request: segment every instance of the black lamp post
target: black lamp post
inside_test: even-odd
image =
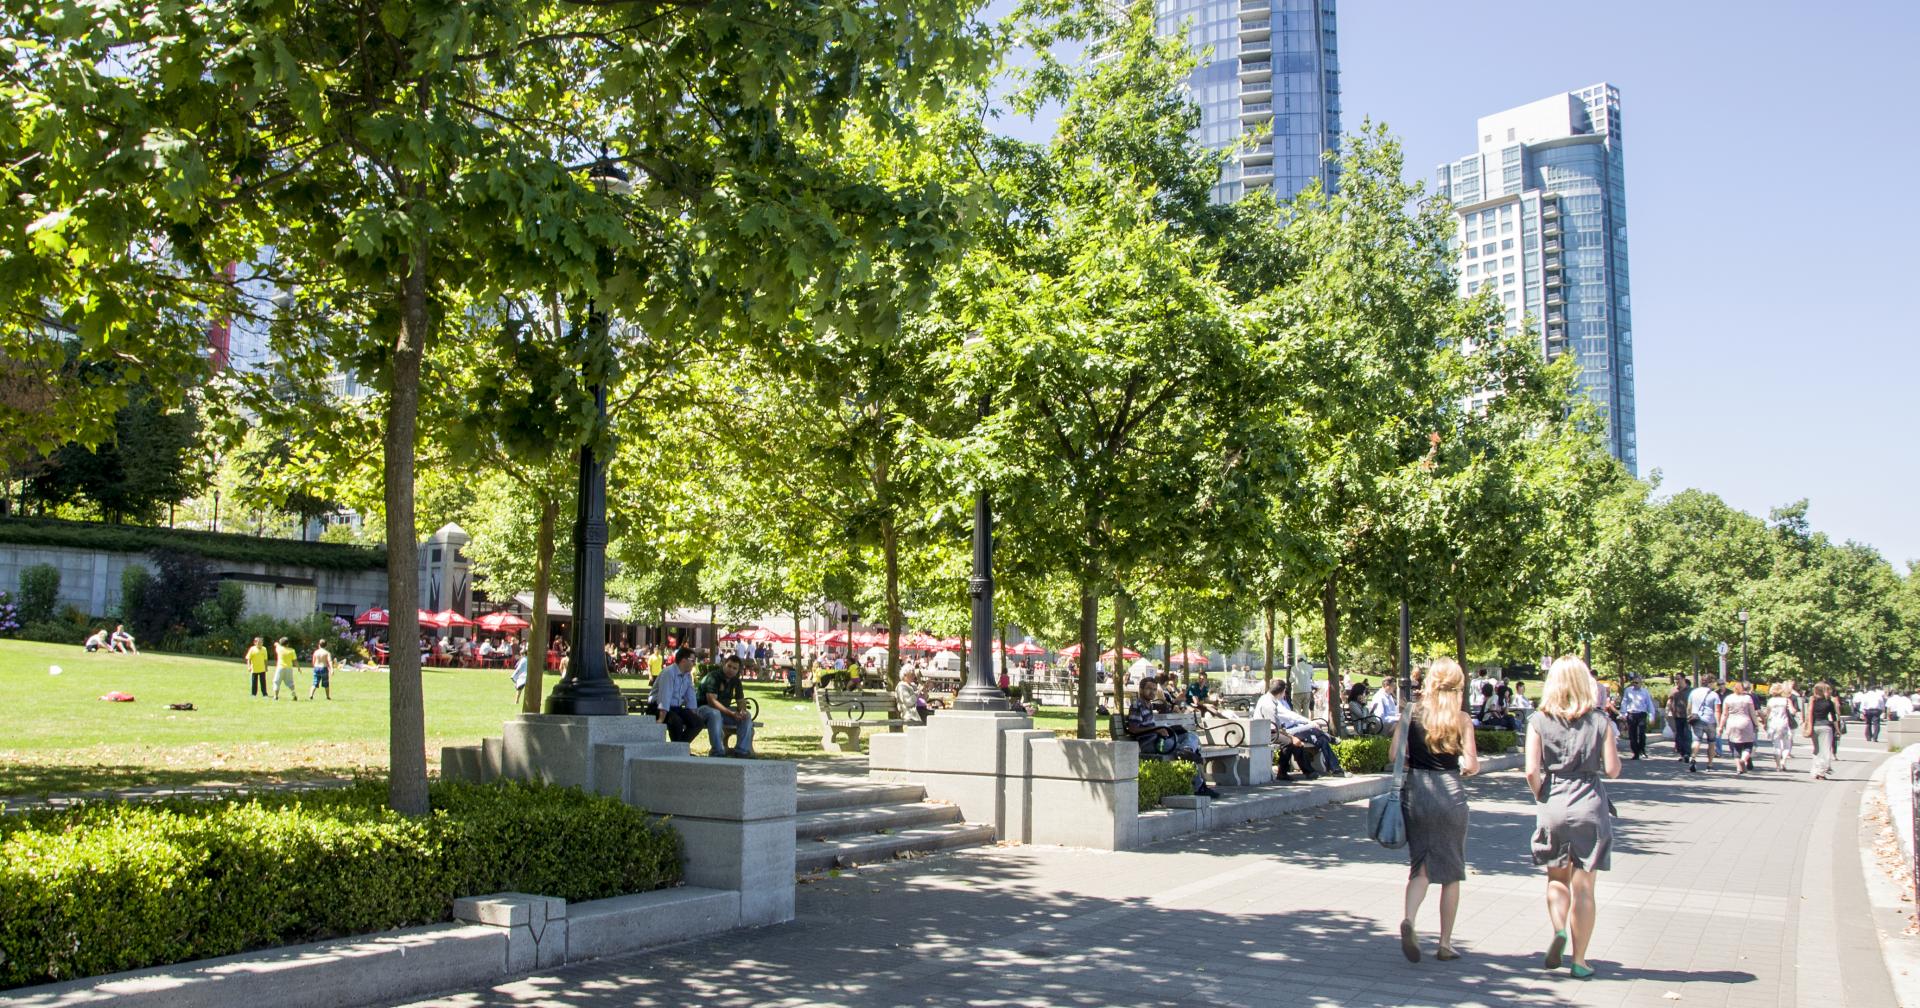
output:
[[[1747,629],[1750,615],[1746,609],[1738,610],[1737,617],[1741,626],[1741,641],[1740,674],[1743,687],[1748,685],[1747,645],[1748,635]]]
[[[993,549],[991,501],[986,487],[982,485],[976,494],[973,533],[973,572],[969,582],[972,614],[971,642],[974,658],[968,665],[968,681],[955,699],[956,710],[1008,711],[1012,709],[1007,697],[994,682],[989,659],[994,635],[992,556]],[[990,393],[982,392],[978,401],[980,419],[984,421],[992,412]]]
[[[544,713],[560,715],[625,716],[627,705],[609,676],[604,647],[605,556],[607,540],[605,460],[597,455],[590,440],[580,447],[578,486],[573,544],[575,551],[574,590],[574,618],[570,627],[568,668],[545,700]],[[593,168],[592,181],[597,189],[619,195],[632,191],[627,174],[604,159]],[[608,319],[589,301],[585,335],[608,355]],[[596,381],[590,389],[596,404],[596,431],[604,426],[606,418],[606,390],[603,381]]]

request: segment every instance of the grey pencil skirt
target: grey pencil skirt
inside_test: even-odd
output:
[[[1402,793],[1402,803],[1407,832],[1410,861],[1410,878],[1424,867],[1429,882],[1441,884],[1463,881],[1466,873],[1465,850],[1468,828],[1468,801],[1458,773],[1409,769]]]

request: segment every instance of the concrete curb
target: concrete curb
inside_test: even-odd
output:
[[[1876,796],[1885,801],[1899,845],[1911,871],[1913,865],[1911,838],[1904,826],[1911,804],[1911,765],[1920,751],[1905,751],[1882,763],[1861,793],[1859,821],[1867,824]],[[1920,941],[1887,930],[1883,925],[1875,928],[1885,968],[1901,1008],[1920,1008]],[[1860,863],[1869,904],[1877,921],[1903,921],[1915,910],[1876,862],[1874,846],[1870,841],[1858,844]]]
[[[554,898],[507,893],[456,900],[456,913],[477,918],[326,942],[292,946],[0,992],[0,1008],[69,1008],[110,1002],[118,1008],[324,1008],[393,1003],[449,990],[489,985],[563,963],[635,951],[741,927],[741,901],[739,892],[683,887],[572,904]]]
[[[1324,778],[1305,784],[1281,784],[1249,789],[1228,789],[1222,798],[1212,800],[1189,796],[1166,801],[1178,801],[1182,807],[1169,807],[1138,814],[1137,848],[1185,834],[1206,831],[1326,806],[1370,798],[1387,790],[1391,784],[1391,776],[1383,774],[1340,778]],[[1511,753],[1482,758],[1481,775],[1516,769],[1524,765],[1524,753]]]

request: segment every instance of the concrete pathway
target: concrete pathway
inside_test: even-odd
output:
[[[1601,976],[1585,983],[1538,968],[1547,933],[1541,883],[1526,851],[1533,817],[1518,773],[1475,781],[1469,878],[1456,939],[1466,957],[1453,963],[1403,961],[1396,937],[1405,857],[1360,840],[1361,806],[1335,806],[1125,853],[1014,847],[986,848],[857,870],[801,887],[795,923],[570,967],[496,988],[453,994],[419,1004],[467,1006],[756,1005],[1539,1005],[1888,1006],[1896,1003],[1876,944],[1857,857],[1861,784],[1884,755],[1848,747],[1830,783],[1808,780],[1804,746],[1794,772],[1736,778],[1726,769],[1690,775],[1659,745],[1654,759],[1633,763],[1612,790],[1621,815],[1613,870],[1602,877],[1594,962]],[[1431,897],[1421,919],[1429,950],[1438,912]]]

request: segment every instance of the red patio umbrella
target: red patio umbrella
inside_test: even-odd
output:
[[[903,650],[928,651],[939,650],[940,646],[937,640],[924,632],[913,632],[902,637],[901,646]]]
[[[1077,643],[1064,648],[1059,652],[1063,657],[1078,658],[1081,652],[1081,647]],[[1142,654],[1128,647],[1123,653],[1124,657],[1128,660],[1139,659]],[[1111,660],[1114,652],[1110,649],[1100,656],[1102,660]]]
[[[747,635],[748,631],[740,630],[736,630],[723,635],[718,638],[719,642],[737,642],[748,641],[751,639]]]
[[[1189,650],[1172,658],[1168,664],[1173,665],[1178,665],[1190,667],[1195,666],[1204,667],[1210,665],[1210,659],[1203,653]]]
[[[868,647],[877,646],[886,646],[888,639],[888,633],[884,631],[869,632],[863,631],[857,631],[851,636],[855,645]]]
[[[531,627],[529,622],[508,612],[495,612],[482,617],[474,624],[486,631],[496,633],[517,632]]]
[[[444,627],[466,627],[475,625],[474,621],[452,610],[444,610],[435,614],[436,620],[436,625]]]
[[[845,646],[848,641],[848,634],[842,630],[835,630],[817,635],[813,643],[823,646]]]
[[[417,610],[419,624],[424,627],[445,628],[449,625],[442,621],[442,614],[422,609]]]
[[[1006,654],[1016,656],[1035,656],[1045,654],[1047,649],[1027,641],[1022,642],[1008,646],[1005,650]]]
[[[959,651],[967,646],[962,638],[956,636],[941,638],[932,642],[929,649],[939,651]]]
[[[365,627],[384,627],[389,625],[389,614],[387,610],[376,606],[370,608],[356,617],[354,621],[355,625]]]

